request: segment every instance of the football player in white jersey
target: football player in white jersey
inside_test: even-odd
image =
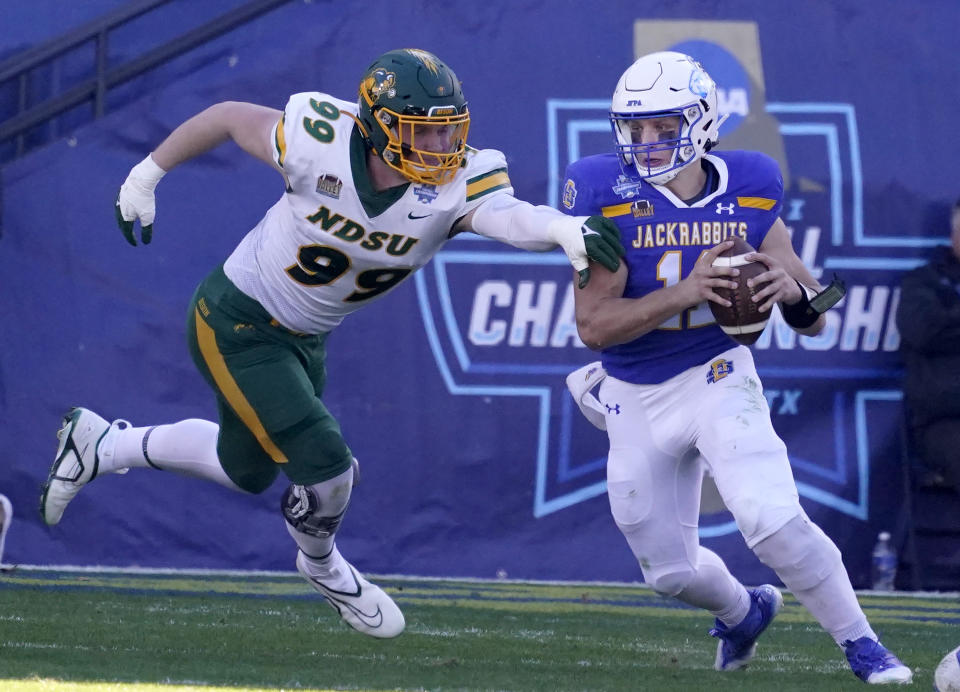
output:
[[[65,416],[56,457],[40,501],[45,523],[58,524],[69,501],[96,476],[137,467],[169,470],[209,480],[235,490],[258,493],[270,486],[282,469],[290,483],[281,505],[288,530],[298,547],[296,567],[351,627],[369,635],[382,638],[398,636],[406,625],[400,609],[382,590],[365,580],[338,552],[334,540],[357,477],[357,463],[323,402],[325,339],[347,314],[386,294],[422,266],[456,233],[470,231],[529,250],[564,249],[584,286],[589,280],[588,258],[616,271],[623,251],[615,224],[601,216],[578,218],[515,199],[502,152],[473,149],[466,144],[470,117],[459,80],[443,62],[427,51],[408,49],[386,52],[365,71],[355,103],[317,92],[292,95],[283,111],[246,103],[222,102],[183,122],[158,148],[130,171],[116,202],[117,220],[128,242],[137,245],[133,224],[139,219],[143,244],[150,243],[155,212],[154,190],[164,173],[229,139],[282,174],[287,191],[236,247],[235,251],[198,286],[188,314],[188,339],[193,359],[217,396],[219,423],[193,419],[165,425],[134,427],[122,419],[111,423],[85,408],[75,408]]]
[[[838,549],[801,509],[785,446],[775,432],[749,348],[734,344],[714,322],[705,300],[730,304],[714,290],[736,287],[737,269],[712,265],[719,253],[733,246],[730,235],[738,235],[760,251],[745,259],[762,262],[768,270],[751,280],[762,313],[779,303],[786,323],[802,334],[819,334],[832,293],[813,297],[819,286],[793,250],[788,232],[778,215],[782,202],[782,179],[775,161],[757,152],[715,151],[720,120],[715,83],[693,58],[671,51],[641,57],[620,77],[609,111],[617,148],[610,153],[581,159],[568,167],[562,204],[574,214],[602,213],[617,221],[628,253],[616,272],[599,272],[587,288],[576,292],[576,318],[582,341],[602,354],[602,362],[590,364],[567,379],[587,417],[608,432],[607,491],[613,517],[639,562],[646,582],[659,592],[713,613],[717,621],[710,633],[719,639],[715,663],[716,670],[741,669],[754,655],[757,640],[782,605],[781,593],[770,584],[748,590],[730,573],[720,557],[699,544],[697,529],[702,476],[706,465],[749,548],[770,567],[843,649],[855,675],[871,684],[908,683],[913,673],[879,643],[858,603]],[[598,383],[599,405],[590,397]]]

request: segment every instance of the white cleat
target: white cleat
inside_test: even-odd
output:
[[[405,619],[398,606],[383,590],[368,581],[341,557],[339,566],[333,569],[331,578],[323,580],[311,574],[306,556],[299,550],[296,562],[299,572],[326,600],[340,615],[345,622],[358,631],[373,637],[382,638],[391,638],[400,635],[405,627]],[[341,582],[345,574],[349,588],[331,588],[323,582]]]
[[[3,565],[3,558],[5,539],[13,517],[13,511],[12,504],[8,498],[4,495],[0,494],[0,565]]]
[[[98,476],[99,459],[97,449],[99,443],[113,425],[88,409],[78,407],[70,410],[63,420],[63,425],[57,434],[59,441],[56,457],[44,485],[40,503],[41,514],[46,524],[52,526],[60,521],[67,505],[85,485]],[[128,424],[124,421],[116,421],[115,425]],[[129,469],[121,469],[117,473],[124,473]]]

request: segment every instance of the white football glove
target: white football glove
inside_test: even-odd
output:
[[[133,167],[121,187],[116,202],[116,217],[119,227],[127,241],[133,246],[137,245],[134,229],[134,222],[139,219],[141,226],[141,239],[144,244],[149,244],[152,239],[153,224],[155,216],[155,188],[166,172],[155,163],[149,154],[145,159]]]

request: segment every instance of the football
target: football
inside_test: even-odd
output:
[[[934,674],[934,688],[935,692],[960,692],[960,645],[947,654],[941,661],[937,667]]]
[[[756,342],[769,320],[770,312],[760,313],[758,303],[753,303],[751,298],[761,286],[747,287],[747,280],[768,270],[761,262],[748,262],[743,256],[755,250],[751,245],[739,237],[734,237],[734,245],[722,253],[714,261],[713,266],[737,267],[741,271],[737,279],[738,289],[716,288],[714,292],[733,303],[729,308],[709,300],[709,306],[716,322],[727,335],[740,344],[750,345]]]

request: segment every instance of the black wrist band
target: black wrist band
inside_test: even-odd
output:
[[[840,301],[845,295],[845,283],[835,274],[830,284],[822,291],[810,297],[805,287],[797,281],[798,286],[801,291],[801,300],[792,305],[780,304],[781,312],[786,323],[790,326],[797,329],[804,329],[814,324],[820,316]]]
[[[797,329],[803,329],[811,326],[816,322],[820,315],[811,305],[806,289],[797,281],[801,294],[801,298],[797,303],[790,305],[783,303],[780,304],[781,313],[786,323],[790,326]]]

